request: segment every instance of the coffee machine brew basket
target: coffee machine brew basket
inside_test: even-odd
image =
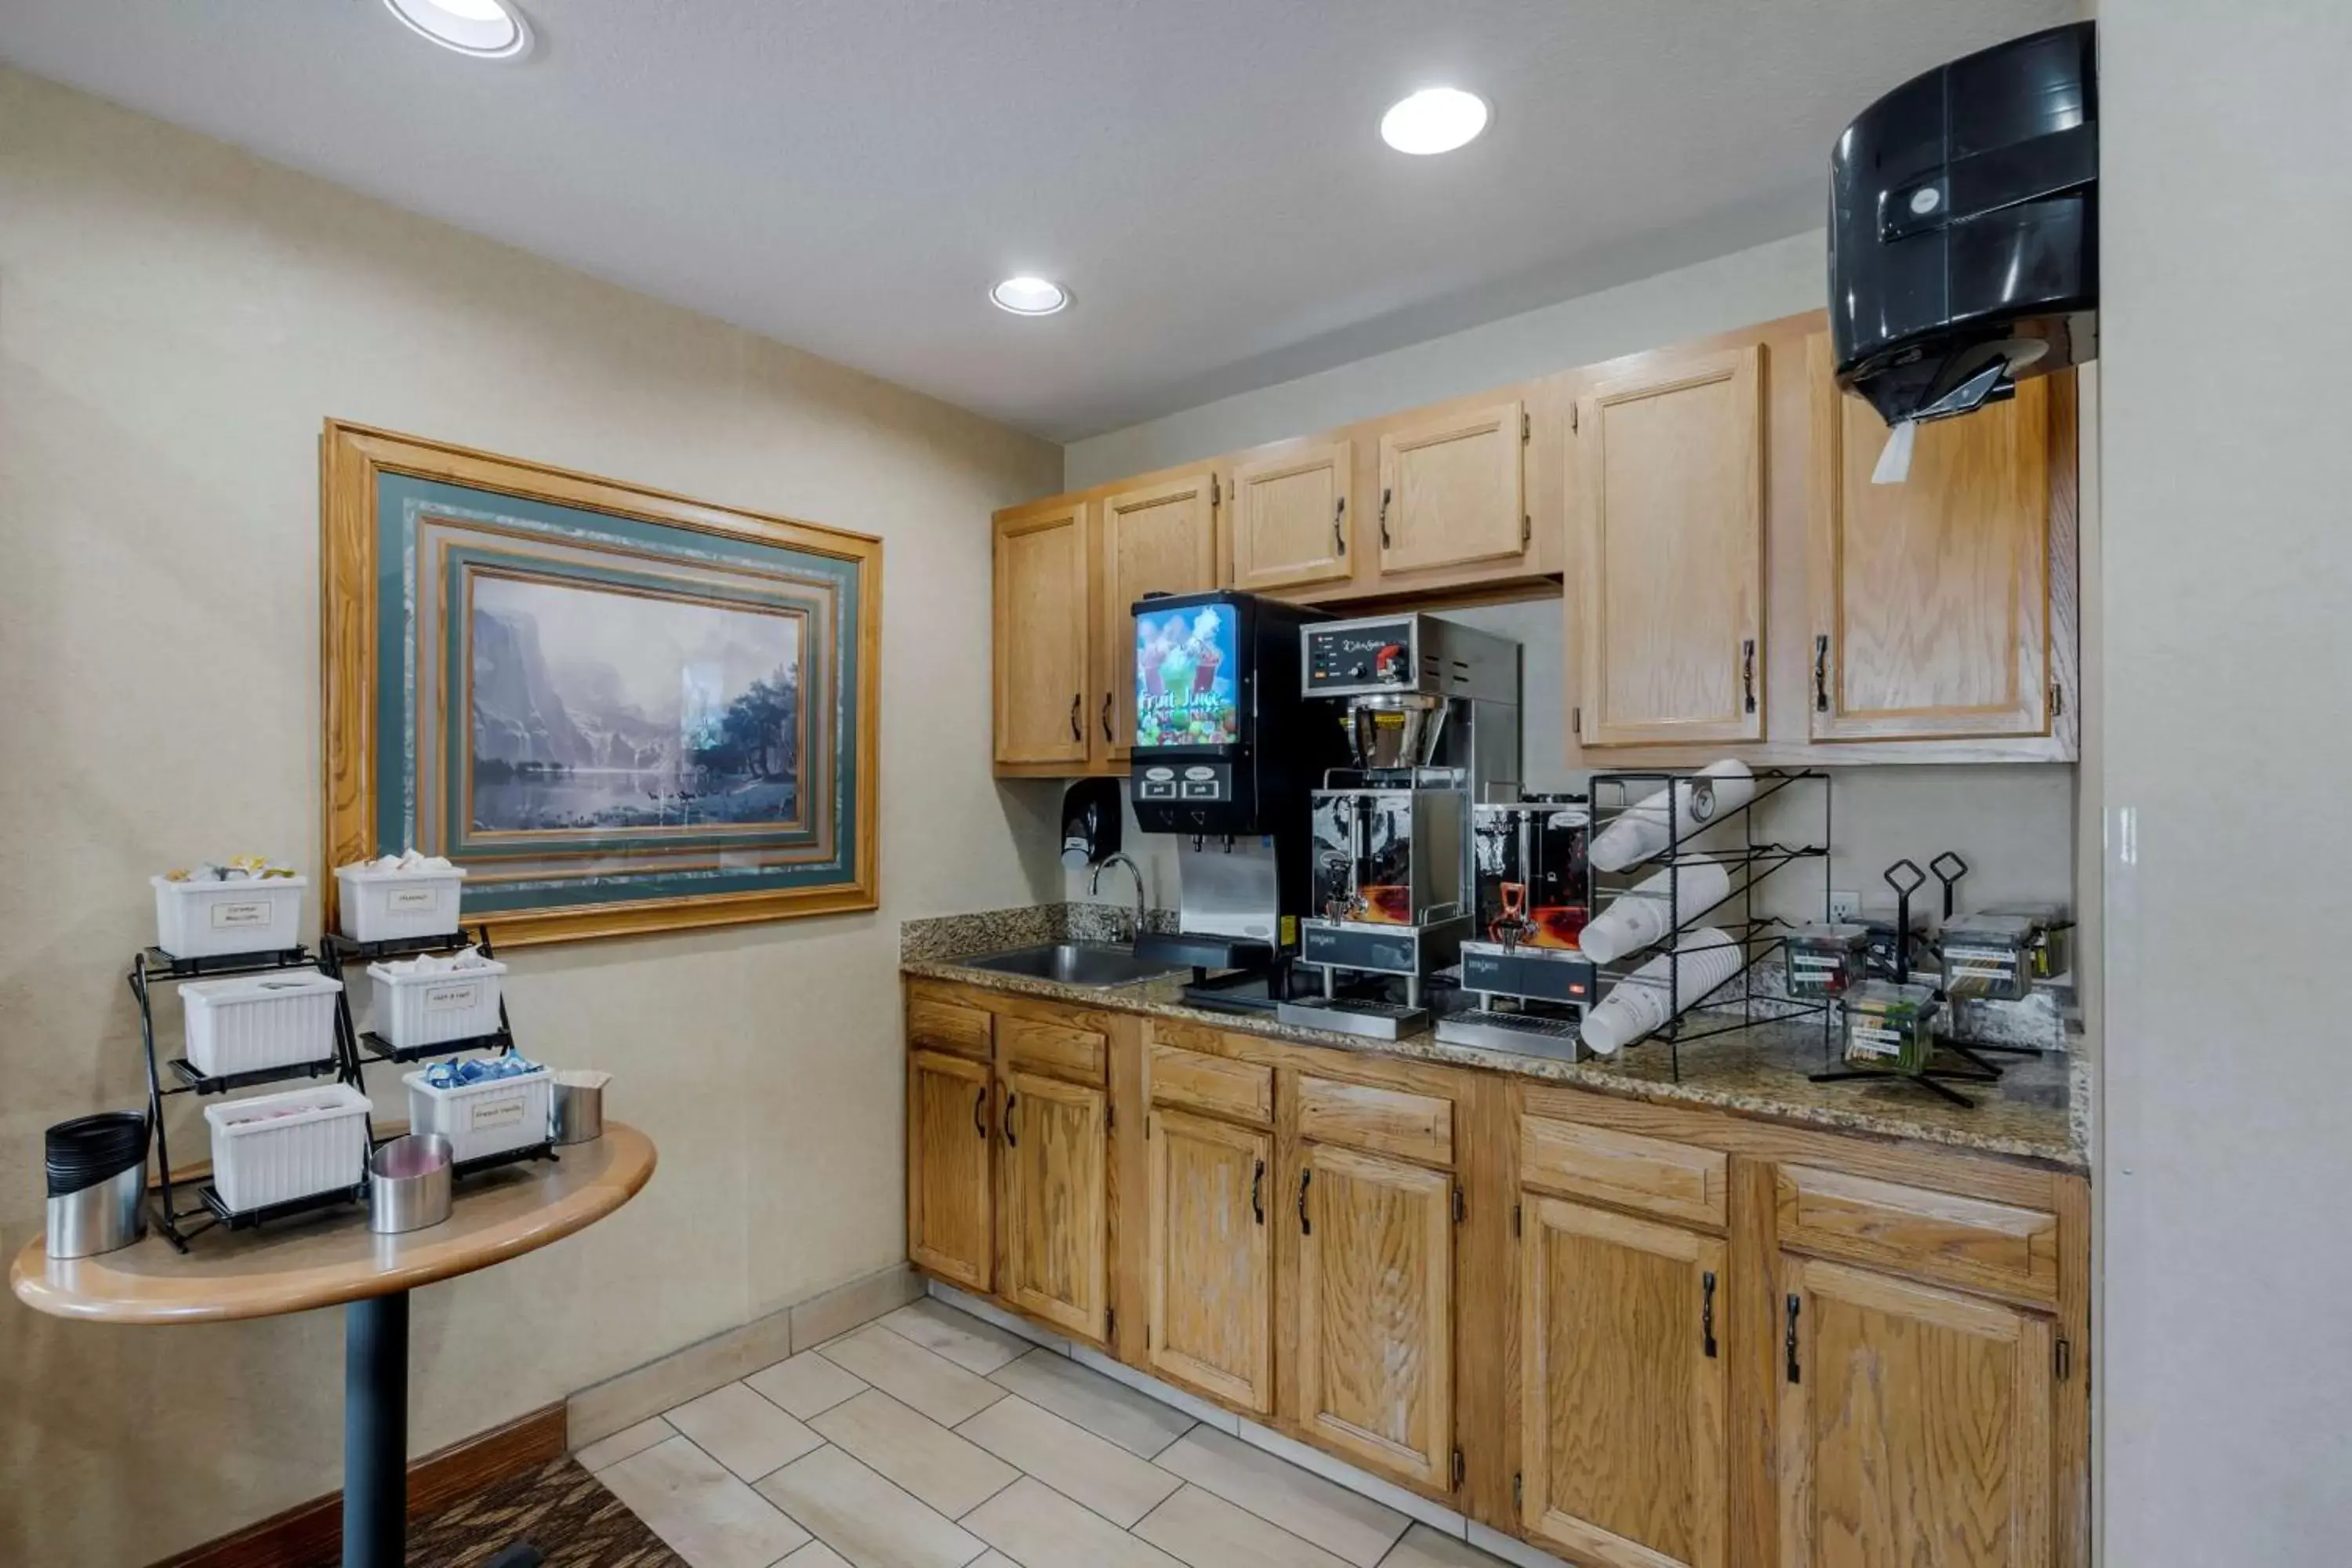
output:
[[[1365,770],[1407,768],[1423,766],[1434,755],[1447,719],[1447,704],[1441,695],[1415,692],[1399,692],[1353,697],[1342,710],[1356,766]]]

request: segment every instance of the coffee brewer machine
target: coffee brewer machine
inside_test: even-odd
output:
[[[1299,918],[1308,910],[1307,796],[1315,779],[1344,754],[1338,732],[1311,721],[1301,698],[1301,628],[1327,618],[1325,613],[1234,591],[1149,596],[1132,605],[1136,725],[1129,795],[1140,830],[1177,836],[1181,892],[1178,932],[1140,935],[1139,954],[1192,967],[1196,973],[1187,996],[1208,1005],[1270,1009],[1286,989],[1289,959],[1297,947]]]
[[[1283,1021],[1393,1039],[1425,1024],[1424,981],[1454,962],[1474,926],[1471,807],[1477,800],[1517,795],[1521,650],[1513,641],[1420,614],[1308,625],[1304,630],[1304,691],[1309,699],[1331,699],[1356,765],[1330,770],[1312,796],[1312,910],[1302,927],[1301,963],[1320,969],[1322,995],[1280,1007]]]
[[[1526,795],[1510,803],[1477,803],[1472,809],[1476,918],[1472,938],[1461,943],[1461,989],[1479,995],[1479,1007],[1442,1016],[1435,1026],[1442,1042],[1576,1059],[1580,1017],[1595,997],[1596,966],[1580,952],[1579,940],[1591,910],[1589,802],[1578,795]]]

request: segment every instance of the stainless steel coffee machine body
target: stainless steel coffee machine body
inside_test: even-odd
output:
[[[1460,946],[1461,988],[1477,994],[1479,1006],[1439,1019],[1437,1036],[1446,1043],[1577,1059],[1578,1025],[1596,993],[1596,968],[1580,951],[1579,939],[1590,911],[1590,805],[1582,795],[1545,795],[1507,803],[1482,803],[1473,807],[1475,932]]]
[[[1391,1037],[1425,1023],[1421,990],[1427,976],[1451,964],[1473,926],[1470,808],[1474,800],[1516,796],[1518,770],[1519,648],[1509,640],[1422,615],[1404,615],[1313,625],[1302,629],[1305,695],[1325,700],[1348,742],[1356,766],[1330,771],[1313,795],[1312,910],[1302,927],[1301,962],[1322,969],[1324,1001],[1285,1010],[1291,1022]],[[1341,975],[1391,977],[1403,981],[1404,1005],[1339,996]]]

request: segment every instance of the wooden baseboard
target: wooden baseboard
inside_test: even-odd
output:
[[[566,1451],[566,1406],[557,1403],[412,1461],[408,1472],[408,1514],[412,1521],[441,1511],[457,1499],[562,1457]],[[153,1568],[308,1568],[334,1559],[341,1544],[341,1497],[336,1492],[310,1501],[155,1564]]]

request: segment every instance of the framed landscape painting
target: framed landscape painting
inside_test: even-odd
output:
[[[414,849],[465,867],[465,915],[506,945],[875,908],[881,543],[873,538],[332,421],[321,437],[327,867]]]

